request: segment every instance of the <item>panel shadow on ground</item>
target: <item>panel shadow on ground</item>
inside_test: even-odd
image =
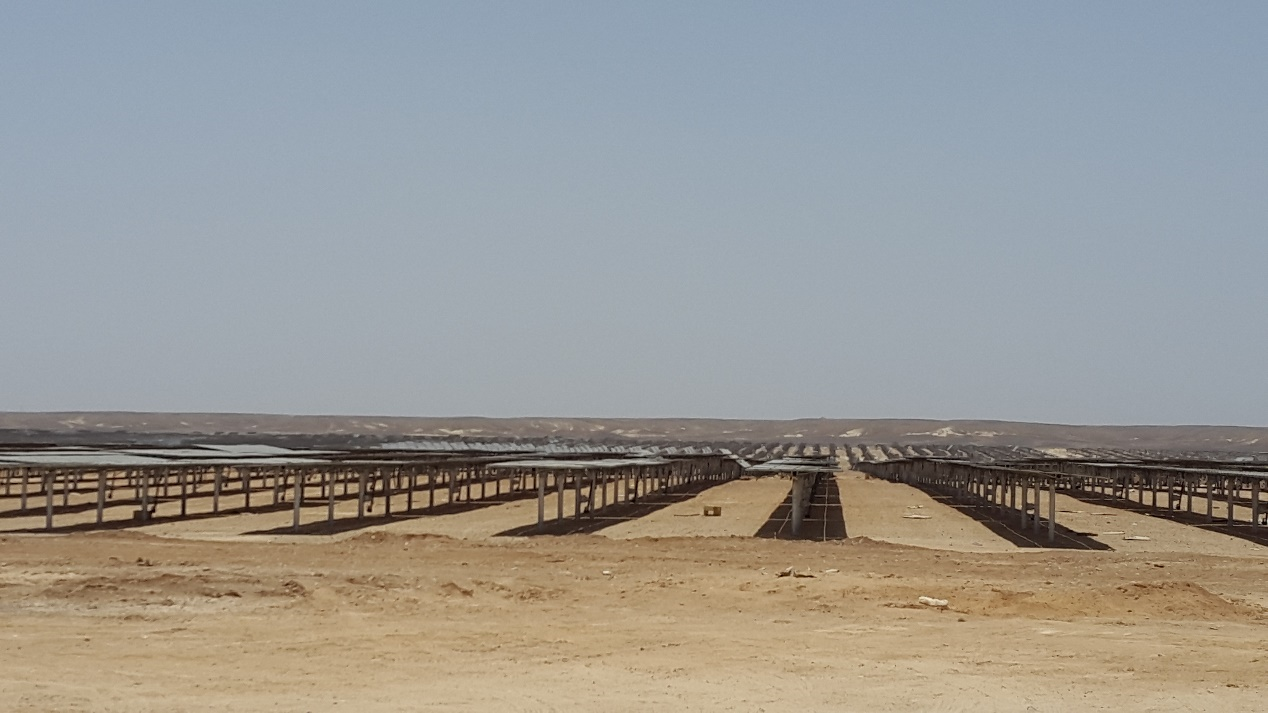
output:
[[[1046,520],[1041,520],[1040,531],[1036,532],[1032,526],[1023,527],[1019,521],[1020,515],[1018,511],[1000,507],[981,501],[968,501],[957,498],[952,494],[927,484],[912,483],[911,487],[920,490],[939,503],[948,506],[980,523],[994,534],[1020,548],[1074,549],[1087,550],[1113,550],[1110,546],[1091,537],[1085,533],[1078,532],[1060,524],[1059,519],[1055,529],[1055,538],[1052,542],[1048,540]]]
[[[791,518],[792,507],[791,484],[789,495],[772,512],[760,529],[755,533],[756,537],[770,539],[794,539],[826,541],[848,539],[838,482],[835,476],[820,478],[816,486],[799,536],[793,536]]]
[[[329,535],[409,520],[465,513],[536,497],[536,492],[522,491],[514,491],[472,500],[459,500],[439,504],[429,507],[416,507],[412,510],[399,510],[395,508],[404,508],[404,497],[394,494],[393,501],[394,509],[389,516],[382,515],[381,497],[377,504],[379,511],[376,515],[376,507],[368,507],[365,518],[340,517],[331,522],[325,519],[303,523],[297,530],[291,525],[282,525],[270,528],[253,530],[243,533],[250,535],[284,535],[288,534],[309,535]]]
[[[94,521],[84,521],[62,525],[54,523],[52,529],[41,526],[11,530],[15,533],[44,533],[67,534],[77,532],[122,530],[168,523],[183,522],[187,523],[224,518],[239,514],[258,514],[288,512],[293,509],[293,505],[285,503],[246,507],[224,508],[219,512],[199,512],[182,515],[178,513],[164,514],[153,513],[147,520],[142,521],[135,514],[130,518],[107,519],[100,523]],[[139,507],[128,506],[131,510],[139,512]],[[95,510],[94,506],[87,511]],[[64,514],[59,510],[58,515]]]
[[[657,491],[641,495],[637,501],[611,504],[589,513],[583,513],[579,519],[574,517],[570,513],[561,520],[554,516],[554,494],[548,494],[546,507],[547,519],[541,527],[535,522],[498,532],[495,536],[518,536],[584,534],[596,533],[612,526],[641,518],[674,504],[690,500],[699,494],[719,485],[724,481],[706,480],[692,483],[670,491]]]
[[[1241,520],[1229,525],[1227,521],[1226,501],[1220,498],[1214,502],[1221,507],[1212,521],[1208,521],[1205,514],[1205,497],[1195,498],[1194,513],[1183,510],[1169,510],[1164,507],[1155,507],[1117,496],[1073,489],[1062,491],[1068,497],[1086,503],[1104,506],[1178,523],[1237,538],[1262,546],[1268,546],[1268,526],[1253,527],[1249,521]],[[1245,499],[1234,499],[1235,505],[1250,510],[1250,501]]]

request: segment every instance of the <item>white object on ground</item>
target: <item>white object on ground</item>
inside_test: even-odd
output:
[[[922,596],[918,598],[918,603],[929,606],[943,608],[947,607],[949,603],[948,600],[942,599],[938,599],[926,596]]]
[[[776,577],[785,577],[808,578],[813,578],[815,575],[809,573],[804,571],[798,571],[792,567],[788,567],[775,574]]]

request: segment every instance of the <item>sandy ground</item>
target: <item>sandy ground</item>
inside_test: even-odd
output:
[[[816,543],[730,538],[617,540],[593,536],[476,541],[368,532],[346,541],[305,544],[160,539],[130,534],[5,537],[0,610],[0,700],[15,711],[336,710],[648,710],[674,706],[689,710],[1248,710],[1258,708],[1263,691],[1265,560],[1186,555],[1160,563],[1146,555],[1099,552],[947,553],[858,540]],[[920,606],[921,594],[947,598],[949,611]],[[813,578],[775,577],[787,565],[815,574]]]
[[[1017,547],[972,518],[936,500],[919,490],[909,486],[871,478],[850,471],[838,477],[847,532],[851,537],[862,537],[915,546],[961,551],[990,552],[1015,551]]]
[[[754,536],[790,490],[789,479],[765,478],[725,482],[698,493],[675,493],[670,497],[653,494],[643,498],[654,511],[640,510],[628,516],[610,517],[598,513],[603,534],[619,538],[658,536]],[[373,507],[362,525],[332,536],[337,540],[365,531],[384,531],[400,534],[432,534],[464,539],[484,539],[537,523],[538,508],[535,493],[509,502],[455,502],[456,510],[448,511],[447,492],[441,487],[435,495],[440,514],[426,513],[427,493],[415,493],[416,512],[406,512],[407,503],[403,495],[394,496],[393,519],[376,518]],[[190,499],[187,506],[188,519],[166,519],[179,514],[178,502],[163,502],[156,511],[154,523],[127,527],[131,531],[166,537],[287,541],[293,521],[293,508],[284,503],[276,510],[233,512],[244,504],[240,495],[222,497],[222,514],[206,518],[212,506],[207,498]],[[0,519],[0,532],[41,531],[44,525],[43,498],[31,498],[29,515]],[[71,503],[85,505],[84,511],[65,513],[59,509],[54,519],[55,527],[86,526],[94,521],[93,495],[72,496]],[[319,525],[327,519],[327,502],[311,496],[301,509],[301,525]],[[358,511],[355,500],[336,501],[335,516],[341,526],[350,524]],[[104,517],[107,523],[125,523],[135,506],[107,506]],[[560,509],[556,492],[547,492],[545,517],[553,523]],[[574,492],[569,489],[563,495],[563,514],[568,519],[576,513]],[[253,502],[257,507],[271,503],[271,492],[256,493]],[[723,507],[722,517],[703,517],[705,505]],[[10,511],[18,509],[17,499],[7,498],[0,509]],[[608,502],[615,502],[617,485],[607,486]],[[489,484],[486,493],[492,498],[495,489]],[[381,499],[373,505],[381,513]],[[596,493],[596,508],[602,502]]]
[[[1059,494],[1057,498],[1058,522],[1073,529],[1092,534],[1092,538],[1120,552],[1178,552],[1262,557],[1268,554],[1268,548],[1250,541],[1220,533],[1207,528],[1109,506],[1102,502],[1088,502]],[[1221,506],[1217,511],[1222,514],[1227,511]],[[1127,539],[1146,536],[1147,540]]]
[[[1268,634],[1268,548],[1218,532],[1060,496],[1060,521],[1113,548],[1105,551],[1019,547],[967,515],[913,488],[845,474],[838,479],[849,540],[830,542],[777,541],[752,537],[788,493],[787,480],[737,480],[677,499],[639,518],[603,523],[598,535],[495,537],[498,532],[536,522],[535,498],[439,515],[371,521],[365,529],[323,535],[258,534],[290,524],[290,511],[154,524],[142,529],[62,535],[0,534],[0,711],[222,711],[595,710],[784,711],[1221,711],[1262,709]],[[946,610],[917,603],[920,595],[947,599]],[[722,517],[700,517],[703,505],[721,505]],[[306,523],[324,518],[324,507],[305,511]],[[814,577],[776,577],[787,566]],[[1109,531],[1150,537],[1128,542]]]
[[[848,534],[854,537],[866,537],[893,543],[957,551],[996,552],[1021,551],[1022,547],[992,531],[976,519],[910,486],[868,478],[851,470],[838,477]],[[1117,507],[1107,502],[1082,500],[1058,493],[1056,503],[1058,524],[1084,534],[1114,551],[1144,553],[1177,552],[1256,557],[1268,556],[1268,548],[1245,539],[1234,537],[1206,528]],[[1024,539],[1046,543],[1044,536],[1022,528],[1010,515],[996,518]],[[1217,520],[1226,513],[1226,508],[1217,502],[1214,510]],[[1041,513],[1048,513],[1046,492],[1041,499]],[[1200,499],[1199,511],[1205,513],[1205,501]]]
[[[792,481],[776,478],[760,478],[731,481],[715,487],[688,500],[673,504],[639,519],[624,522],[605,530],[603,534],[616,538],[691,536],[753,536],[764,525],[774,509],[788,496]],[[703,516],[704,506],[718,506],[723,510],[720,516]]]

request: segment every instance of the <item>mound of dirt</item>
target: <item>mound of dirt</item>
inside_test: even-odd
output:
[[[353,545],[372,545],[380,547],[386,544],[406,544],[416,541],[428,541],[440,543],[454,541],[450,536],[427,533],[398,533],[382,531],[370,531],[348,538],[346,542]]]
[[[1160,582],[1135,582],[1105,587],[1090,587],[1084,591],[1065,587],[1048,589],[1016,590],[993,587],[980,591],[966,588],[951,595],[951,608],[956,611],[987,616],[1009,616],[1068,620],[1080,618],[1139,618],[1224,621],[1233,620],[1255,620],[1264,618],[1266,612],[1258,606],[1226,599],[1191,581],[1164,581]]]
[[[305,588],[297,582],[290,580],[278,583],[270,583],[252,577],[227,575],[223,573],[209,574],[168,573],[127,576],[91,576],[67,578],[43,588],[41,596],[48,599],[65,601],[79,606],[126,605],[147,605],[170,606],[178,602],[201,600],[235,599],[290,598],[306,596]]]
[[[474,541],[370,532],[351,540],[167,540],[120,535],[8,536],[0,561],[0,711],[142,713],[208,709],[386,713],[420,706],[446,710],[764,710],[1013,711],[1259,710],[1265,696],[1263,643],[1268,637],[1267,556],[1222,556],[1177,552],[1167,554],[1049,551],[1022,553],[946,552],[858,539],[828,543],[738,538],[611,539],[596,535]],[[777,577],[788,567],[815,577]]]

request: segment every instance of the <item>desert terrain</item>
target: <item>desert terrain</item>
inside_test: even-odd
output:
[[[627,444],[640,441],[825,443],[862,440],[888,444],[955,444],[1255,452],[1268,451],[1268,427],[1184,425],[1075,425],[983,420],[877,419],[808,418],[788,420],[680,418],[432,417],[113,412],[0,412],[0,442],[54,441],[66,444],[77,438],[87,443],[135,441],[174,444],[193,436],[261,439],[293,437],[310,444],[315,438],[342,445],[415,437],[490,439],[531,438],[562,438]]]
[[[27,534],[21,518],[0,524],[0,709],[18,711],[233,711],[583,710],[922,711],[1249,710],[1261,708],[1268,651],[1268,548],[1203,528],[1063,497],[1064,519],[1106,544],[1107,550],[1049,549],[1020,545],[920,490],[846,471],[836,477],[845,540],[795,541],[757,537],[788,495],[788,480],[743,478],[681,497],[639,517],[604,523],[591,534],[516,537],[499,534],[534,521],[535,502],[515,501],[418,517],[369,520],[367,528],[283,535],[292,514],[281,511],[168,521],[110,531]],[[721,517],[702,517],[703,505],[721,506]],[[921,596],[947,600],[945,607],[920,604]]]

